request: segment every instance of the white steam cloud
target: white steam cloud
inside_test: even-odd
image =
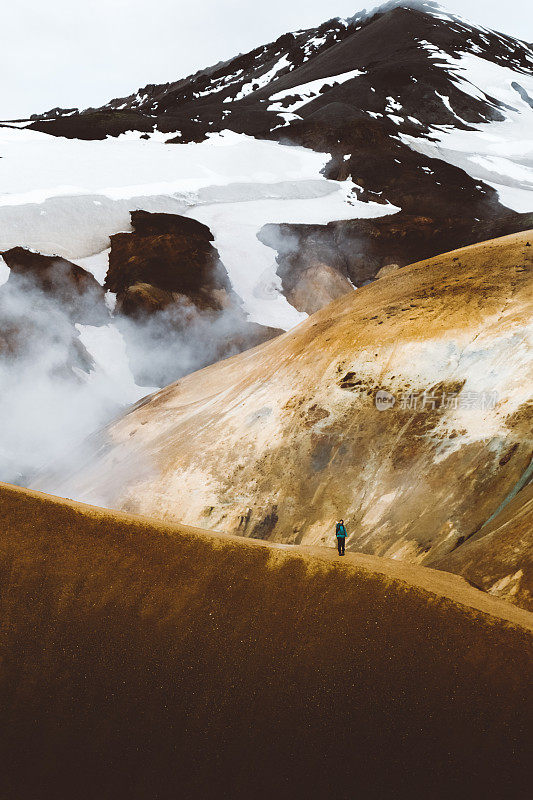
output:
[[[76,469],[87,456],[87,439],[130,405],[160,387],[221,358],[230,356],[258,343],[266,334],[265,330],[248,322],[238,305],[220,311],[202,310],[184,300],[154,314],[136,320],[125,316],[112,317],[103,304],[95,310],[95,297],[90,291],[75,298],[75,307],[47,293],[29,276],[13,275],[0,289],[0,480],[26,485],[30,482],[42,489],[54,489],[47,477],[48,468]]]
[[[46,293],[29,278],[17,276],[0,287],[0,480],[24,484],[34,472],[69,450],[75,449],[86,436],[104,423],[124,405],[137,399],[143,392],[122,374],[119,378],[95,363],[83,344],[71,313],[63,303]],[[90,293],[77,299],[78,306],[76,315],[81,323],[93,318],[99,326],[83,326],[87,330],[110,331],[104,308],[96,313],[88,307],[83,313],[83,302],[94,303],[94,297]]]

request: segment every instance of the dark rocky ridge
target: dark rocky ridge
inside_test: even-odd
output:
[[[389,96],[400,99],[408,114],[413,115],[425,126],[458,122],[436,93],[446,92],[454,109],[468,123],[500,118],[497,108],[460,91],[442,68],[419,43],[426,40],[452,56],[462,52],[481,53],[490,60],[529,74],[533,62],[530,45],[507,36],[479,29],[457,20],[443,20],[423,11],[399,6],[391,8],[385,6],[370,18],[364,12],[346,20],[332,19],[316,28],[285,34],[272,43],[177,81],[160,85],[149,84],[128,97],[118,98],[99,108],[61,115],[58,108],[33,118],[32,128],[56,135],[95,139],[129,130],[181,132],[180,141],[200,141],[208,132],[227,129],[258,136],[267,135],[283,123],[283,118],[267,108],[272,94],[325,77],[356,69],[367,73],[341,85],[334,81],[320,96],[298,110],[304,120],[335,102],[352,110],[352,119],[373,121],[369,113],[385,113]],[[405,132],[421,131],[406,116],[399,129]],[[388,118],[380,122],[391,133],[398,129]],[[287,128],[274,132],[275,138],[284,138]],[[244,96],[239,96],[245,86],[250,89]],[[431,12],[431,4],[424,4],[427,11]]]
[[[5,359],[38,358],[40,353],[53,353],[59,357],[53,372],[75,379],[72,366],[88,373],[93,365],[92,359],[80,340],[76,324],[99,326],[109,323],[110,315],[105,303],[105,293],[93,276],[85,270],[63,258],[43,255],[29,251],[19,246],[0,254],[11,271],[7,281],[0,289],[0,358]]]

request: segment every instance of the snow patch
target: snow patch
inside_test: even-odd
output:
[[[473,54],[466,53],[457,58],[441,53],[453,80],[461,91],[496,108],[505,118],[501,121],[466,123],[457,116],[448,101],[447,106],[463,124],[468,124],[469,130],[464,130],[446,125],[431,127],[429,139],[400,133],[401,140],[417,152],[432,158],[437,158],[461,168],[474,179],[481,180],[497,189],[502,203],[515,211],[524,212],[533,211],[533,138],[530,133],[533,128],[533,106],[527,101],[533,97],[533,77],[494,63]],[[447,99],[439,95],[445,104]]]
[[[275,79],[277,74],[287,67],[293,66],[285,54],[269,71],[253,79],[249,82],[243,85],[241,89],[233,99],[236,101],[244,98],[253,92],[265,87]],[[223,102],[227,102],[227,99]]]
[[[307,315],[297,311],[288,302],[281,292],[281,280],[277,274],[276,251],[262,243],[257,237],[258,231],[268,223],[290,223],[323,224],[335,220],[355,218],[368,218],[394,213],[400,209],[390,204],[385,205],[359,201],[353,191],[355,186],[352,182],[314,181],[284,184],[281,189],[282,197],[260,199],[253,201],[206,205],[192,209],[189,214],[210,227],[215,236],[215,244],[227,269],[233,288],[242,300],[251,320],[258,323],[289,329],[303,320]]]
[[[2,257],[0,255],[0,287],[5,284],[9,277],[10,269],[7,265]]]
[[[281,111],[290,112],[294,112],[300,108],[318,97],[322,90],[327,86],[331,87],[335,84],[342,84],[357,77],[364,75],[367,72],[359,70],[353,70],[344,73],[319,79],[280,91],[271,95],[270,100],[275,102],[268,105],[268,110],[277,112]],[[293,101],[287,104],[287,100]]]
[[[103,286],[109,265],[109,258],[110,248],[94,255],[79,259],[72,259],[72,262],[81,267],[93,275],[96,280]]]
[[[101,141],[67,140],[32,131],[0,130],[0,146],[4,156],[0,161],[0,251],[16,244],[67,257],[91,272],[102,285],[105,277],[110,234],[130,229],[129,210],[138,209],[191,215],[209,225],[215,234],[215,242],[236,291],[254,321],[289,329],[303,318],[284,298],[276,272],[275,251],[258,242],[257,233],[267,222],[327,222],[337,219],[386,215],[399,210],[395,206],[358,202],[351,184],[325,180],[321,173],[330,155],[228,132],[210,135],[203,143],[164,145],[164,135],[157,132],[146,141],[137,132]],[[132,184],[132,164],[135,164],[135,184]]]
[[[106,396],[107,400],[121,405],[133,403],[156,390],[160,387],[141,387],[135,384],[129,364],[124,339],[116,327],[112,324],[98,327],[86,325],[76,324],[76,328],[80,335],[80,339],[94,361],[94,366],[89,375],[79,373],[81,378],[95,388],[99,396]]]

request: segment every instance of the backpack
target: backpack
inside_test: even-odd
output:
[[[346,536],[346,530],[344,525],[340,523],[337,523],[336,528],[336,535]]]

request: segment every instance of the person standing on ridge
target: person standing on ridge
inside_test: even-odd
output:
[[[336,524],[336,534],[339,557],[345,554],[345,544],[347,532],[342,519]]]

